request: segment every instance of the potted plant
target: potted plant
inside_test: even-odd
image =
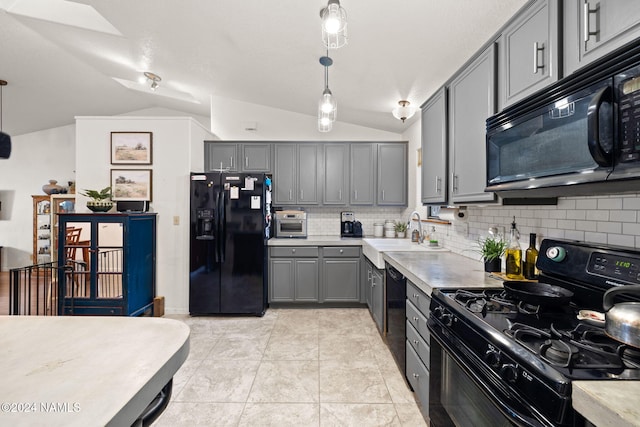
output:
[[[398,238],[404,238],[407,228],[407,223],[400,221],[395,221],[395,225],[394,228],[396,232]]]
[[[86,203],[87,208],[94,212],[108,212],[113,206],[113,202],[109,199],[111,199],[111,186],[106,187],[99,191],[95,190],[84,190],[79,194],[88,197],[92,199]]]
[[[478,239],[478,248],[477,252],[483,256],[485,271],[488,272],[501,272],[501,258],[503,255],[508,243],[500,238],[487,237]]]

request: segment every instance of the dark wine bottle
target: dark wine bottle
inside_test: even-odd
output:
[[[538,251],[536,248],[536,233],[530,233],[530,238],[529,247],[525,250],[524,271],[524,277],[527,279],[538,279],[538,271],[536,267],[536,263],[538,256]]]

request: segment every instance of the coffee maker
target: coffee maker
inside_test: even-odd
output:
[[[341,237],[362,237],[362,226],[361,222],[355,220],[355,216],[354,212],[346,211],[341,213]]]

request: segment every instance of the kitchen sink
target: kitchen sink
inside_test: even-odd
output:
[[[385,238],[365,238],[362,245],[363,253],[378,269],[384,269],[385,267],[383,257],[383,252],[411,252],[416,251],[431,252],[438,251],[443,252],[448,250],[440,246],[433,247],[426,243],[419,243],[413,242],[409,239]]]

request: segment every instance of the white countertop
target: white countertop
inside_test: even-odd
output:
[[[0,316],[0,370],[2,377],[0,384],[0,425],[23,426],[43,425],[50,426],[74,426],[105,425],[120,426],[131,425],[173,376],[187,358],[189,350],[189,327],[176,320],[158,318],[102,317],[82,317]]]
[[[429,296],[434,288],[462,288],[477,287],[494,288],[502,286],[502,280],[490,275],[484,271],[484,266],[482,262],[473,260],[454,253],[444,252],[385,252],[383,256],[384,260],[400,271],[406,278],[417,286]]]
[[[407,238],[366,238],[362,240],[363,254],[379,269],[385,269],[383,255],[386,252],[450,252],[441,246],[431,246],[427,244],[414,242]]]
[[[572,381],[572,404],[575,409],[591,422],[599,427],[621,427],[640,426],[640,381],[610,380],[606,381]]]

